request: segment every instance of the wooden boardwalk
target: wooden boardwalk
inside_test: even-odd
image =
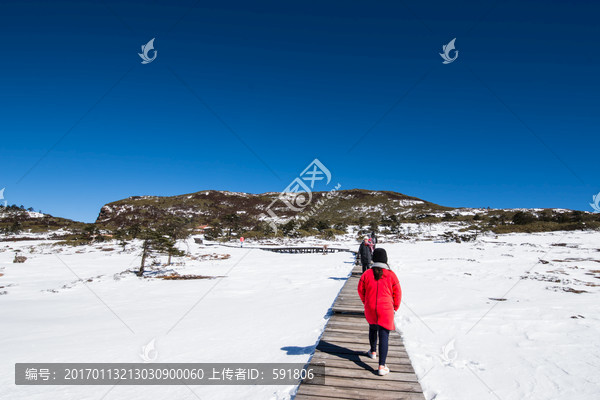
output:
[[[303,253],[324,253],[347,252],[352,252],[351,250],[343,248],[335,248],[322,246],[318,247],[260,247],[261,250],[283,253],[290,253],[294,254]]]
[[[333,314],[327,324],[309,364],[314,365],[325,365],[325,376],[324,383],[318,384],[308,381],[301,384],[294,400],[339,399],[388,399],[425,400],[422,390],[402,342],[401,336],[395,331],[390,332],[389,352],[386,363],[391,370],[390,374],[382,377],[377,375],[378,359],[371,359],[362,354],[369,350],[368,325],[364,317],[364,309],[357,292],[358,281],[361,273],[361,265],[354,268],[350,277],[340,292],[332,308]]]
[[[207,246],[217,246],[235,248],[257,249],[274,252],[294,254],[315,253],[324,253],[349,252],[355,254],[357,252],[346,248],[339,248],[326,246],[294,247],[280,247],[272,246],[254,247],[250,245],[243,247],[239,244],[221,243],[205,243],[201,238],[194,238],[195,243]]]

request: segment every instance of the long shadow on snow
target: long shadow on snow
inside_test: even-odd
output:
[[[315,351],[315,346],[313,345],[311,346],[306,346],[302,347],[296,346],[285,346],[280,349],[286,351],[287,355],[296,355],[311,354]]]

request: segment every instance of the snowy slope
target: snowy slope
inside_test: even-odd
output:
[[[32,242],[10,243],[12,249],[20,248],[29,259],[23,264],[12,264],[13,253],[3,246],[0,255],[0,284],[7,293],[0,296],[0,319],[4,328],[0,332],[0,399],[99,399],[108,392],[104,399],[197,399],[187,386],[119,386],[112,389],[107,386],[15,386],[14,381],[14,362],[141,362],[141,348],[154,338],[158,355],[156,362],[307,362],[326,321],[324,317],[336,296],[352,266],[349,253],[322,255],[285,255],[253,249],[213,248],[202,249],[188,242],[192,254],[226,253],[232,256],[226,260],[200,261],[187,260],[186,265],[172,268],[183,274],[228,275],[224,279],[177,281],[139,278],[119,273],[138,263],[137,252],[121,253],[117,245],[114,252],[88,246],[80,254],[81,248],[67,248],[55,255],[57,248],[38,245],[31,247]],[[249,399],[288,398],[295,386],[193,386],[193,390],[201,399]],[[87,282],[78,282],[77,276]]]

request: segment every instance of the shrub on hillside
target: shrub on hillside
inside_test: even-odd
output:
[[[530,224],[536,221],[537,221],[537,217],[533,214],[521,211],[520,211],[516,213],[515,214],[512,219],[513,224],[518,225],[523,225]]]
[[[320,238],[330,240],[335,239],[336,235],[342,235],[346,233],[347,232],[335,229],[324,229],[319,236]]]

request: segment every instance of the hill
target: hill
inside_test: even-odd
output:
[[[228,239],[240,235],[250,238],[316,236],[329,239],[344,233],[362,234],[373,230],[400,238],[404,237],[402,228],[415,224],[422,227],[438,226],[437,231],[462,231],[468,233],[487,231],[498,233],[523,232],[540,232],[561,230],[600,229],[600,214],[562,209],[496,209],[447,207],[396,192],[353,189],[330,192],[314,192],[310,196],[282,199],[277,192],[258,194],[210,190],[175,196],[135,196],[109,203],[102,207],[95,223],[89,224],[53,216],[14,206],[0,207],[0,231],[6,238],[34,234],[40,238],[62,238],[76,244],[113,237],[122,240],[135,238],[148,229],[159,231],[174,238],[181,238],[195,232],[202,232],[210,239]]]
[[[452,210],[420,199],[393,192],[354,189],[339,191],[331,198],[327,198],[328,192],[313,192],[310,204],[301,211],[294,211],[282,201],[278,200],[279,193],[254,194],[211,190],[182,195],[166,197],[152,196],[135,196],[110,203],[102,207],[96,223],[109,228],[121,228],[137,224],[147,226],[160,225],[175,217],[194,224],[203,225],[218,224],[234,219],[240,228],[252,228],[270,218],[266,213],[269,208],[277,217],[277,223],[284,223],[305,213],[309,213],[313,219],[327,221],[330,225],[341,224],[355,224],[361,217],[365,221],[379,220],[382,215],[401,215],[406,217]]]
[[[447,207],[392,191],[374,191],[358,189],[336,191],[332,196],[329,192],[312,192],[312,201],[304,200],[309,205],[297,212],[279,198],[280,194],[275,192],[258,194],[208,190],[189,194],[165,197],[153,196],[136,196],[109,203],[102,207],[96,222],[98,226],[108,230],[129,229],[136,231],[143,228],[170,225],[184,226],[187,230],[207,225],[207,233],[214,238],[242,234],[248,237],[259,237],[277,235],[319,235],[330,236],[345,232],[348,226],[358,227],[359,232],[382,229],[390,233],[398,233],[400,224],[407,223],[429,224],[453,221],[464,223],[465,229],[490,230],[500,233],[519,231],[538,232],[542,231],[598,228],[600,224],[600,215],[577,211],[558,209],[481,209]],[[290,201],[292,206],[304,201]]]
[[[36,212],[31,208],[27,209],[13,205],[14,206],[0,207],[0,233],[7,235],[14,235],[22,233],[35,234],[53,232],[60,236],[67,232],[71,232],[77,230],[83,230],[88,224],[64,218],[56,217],[46,213]]]

